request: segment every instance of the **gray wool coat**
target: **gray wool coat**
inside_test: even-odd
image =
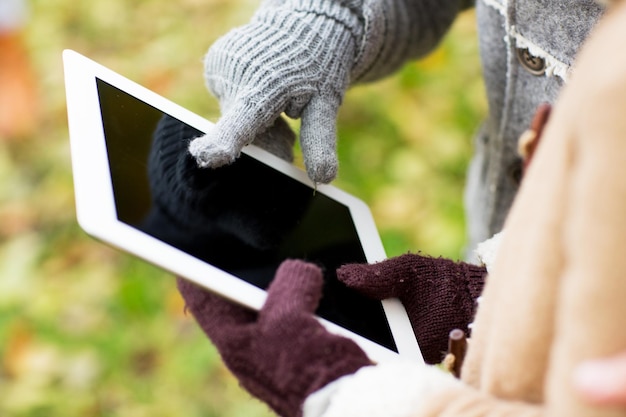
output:
[[[517,152],[517,140],[528,127],[537,106],[543,103],[553,103],[562,86],[566,82],[579,48],[601,16],[604,9],[592,0],[478,0],[476,6],[482,63],[489,107],[489,116],[475,141],[475,154],[468,173],[465,200],[468,219],[470,248],[500,230],[518,187],[521,175],[521,161]]]
[[[475,0],[482,64],[490,113],[475,140],[475,152],[468,172],[465,199],[468,228],[468,255],[480,243],[500,231],[521,179],[522,163],[517,151],[518,138],[529,126],[537,105],[544,103],[553,103],[561,88],[566,82],[579,48],[603,13],[604,7],[594,0]],[[349,4],[358,4],[368,28],[360,55],[352,75],[354,81],[376,79],[396,69],[408,59],[420,57],[432,50],[442,38],[460,11],[475,4],[471,0],[343,0]]]

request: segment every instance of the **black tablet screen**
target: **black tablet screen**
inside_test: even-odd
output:
[[[97,78],[97,83],[117,214],[120,220],[229,273],[265,289],[272,279],[279,264],[287,258],[303,259],[321,265],[325,276],[324,292],[317,314],[337,324],[397,352],[381,303],[361,296],[345,287],[336,279],[335,270],[342,264],[366,261],[349,209],[344,205],[291,178],[245,154],[232,164],[218,169],[199,169],[186,150],[188,143],[201,132]]]

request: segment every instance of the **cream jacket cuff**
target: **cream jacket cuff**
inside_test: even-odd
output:
[[[344,417],[350,415],[362,417],[408,417],[414,415],[426,398],[441,391],[459,386],[461,382],[449,374],[433,366],[429,366],[410,361],[400,360],[363,368],[354,374],[343,377],[325,386],[308,397],[304,404],[303,417]]]

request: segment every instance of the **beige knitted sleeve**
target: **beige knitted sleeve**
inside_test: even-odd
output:
[[[564,131],[571,146],[572,168],[568,185],[568,208],[563,239],[565,265],[556,320],[558,338],[553,349],[552,366],[547,381],[547,393],[553,401],[550,405],[551,415],[586,416],[625,416],[626,409],[596,408],[587,405],[573,390],[570,382],[572,369],[584,360],[604,357],[626,351],[626,333],[623,326],[623,319],[626,315],[626,216],[626,117],[626,54],[614,52],[626,48],[626,1],[615,4],[590,39],[581,54],[571,84],[561,99],[562,104],[555,114],[552,135]]]
[[[554,193],[563,193],[565,202],[560,225],[545,236],[553,242],[552,256],[562,258],[562,266],[558,278],[559,285],[555,300],[554,333],[548,364],[545,370],[545,387],[542,401],[535,405],[504,398],[498,399],[485,387],[475,389],[468,386],[448,390],[427,402],[415,415],[421,417],[500,417],[535,416],[558,417],[626,417],[626,409],[595,406],[586,402],[573,388],[572,374],[577,365],[585,360],[609,356],[626,351],[626,333],[623,329],[623,319],[626,315],[626,215],[626,117],[626,55],[613,53],[626,47],[626,3],[622,2],[609,12],[582,50],[575,73],[556,105],[535,160],[509,220],[517,220],[523,217],[521,209],[531,204],[541,204],[541,197],[534,192],[546,178],[556,178]],[[485,381],[485,375],[477,375],[476,382]],[[506,237],[520,231],[509,228]],[[608,60],[611,56],[610,65],[597,65]],[[557,165],[559,173],[549,171]],[[490,361],[491,357],[481,357],[482,361]],[[543,279],[548,277],[527,277],[531,279]],[[500,381],[500,386],[505,386],[508,381]],[[509,225],[519,225],[514,221],[510,221]]]

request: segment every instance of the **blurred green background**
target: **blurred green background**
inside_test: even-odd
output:
[[[36,77],[41,111],[34,134],[18,140],[0,139],[0,416],[122,416],[126,417],[197,416],[271,416],[265,405],[249,397],[225,369],[214,349],[185,312],[171,276],[130,256],[115,251],[87,237],[75,224],[61,57],[62,49],[72,48],[180,104],[215,121],[218,116],[217,102],[204,91],[201,58],[210,44],[231,27],[245,23],[258,4],[252,0],[89,0],[33,0],[25,36]],[[462,203],[463,183],[471,148],[472,137],[486,111],[479,64],[473,11],[463,13],[439,48],[422,61],[408,64],[392,77],[373,84],[355,87],[348,93],[339,118],[340,175],[335,184],[364,199],[372,209],[389,257],[413,250],[457,259],[463,257],[464,223]]]

